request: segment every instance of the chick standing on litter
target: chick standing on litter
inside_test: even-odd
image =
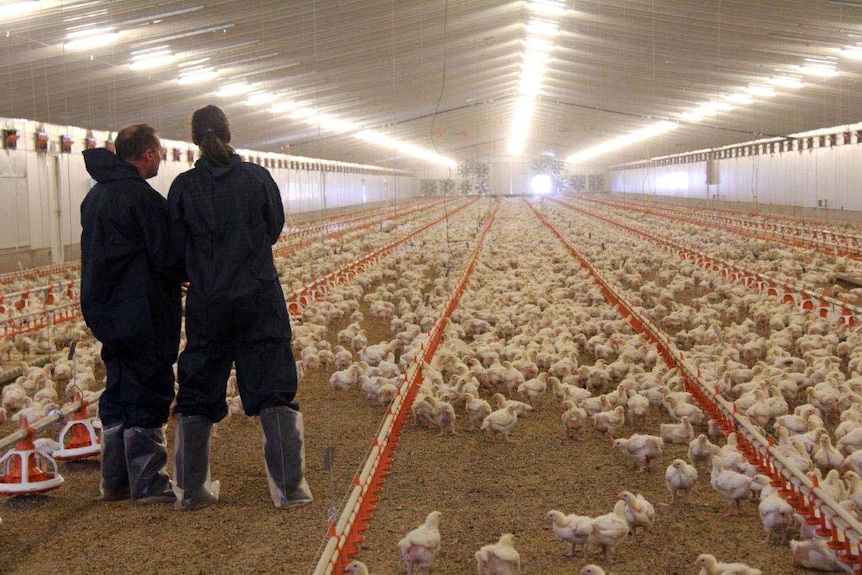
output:
[[[423,575],[429,575],[432,564],[440,548],[441,540],[439,529],[439,522],[441,514],[439,511],[432,511],[427,516],[423,524],[407,533],[398,543],[402,557],[408,566],[408,575],[412,575],[417,566],[421,567]]]

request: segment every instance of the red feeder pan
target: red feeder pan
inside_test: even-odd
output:
[[[35,432],[27,423],[23,417],[21,423],[21,430],[27,433],[26,437],[18,442],[15,448],[6,453],[0,460],[0,469],[4,473],[0,480],[0,495],[21,495],[42,493],[59,487],[65,481],[58,471],[56,461],[45,453],[36,449],[33,443]],[[52,471],[42,471],[47,467]]]
[[[65,424],[59,435],[59,442],[62,448],[54,451],[53,456],[56,460],[66,461],[98,456],[101,450],[100,440],[94,424],[94,418],[88,416],[88,402],[82,399],[79,392],[76,392],[76,398],[81,402],[81,406],[75,413],[72,419]]]

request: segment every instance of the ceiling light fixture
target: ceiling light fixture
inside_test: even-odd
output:
[[[631,133],[620,136],[588,149],[574,153],[566,158],[566,162],[573,164],[581,163],[593,158],[663,134],[678,128],[680,124],[670,121],[661,121]]]
[[[190,85],[202,83],[214,79],[218,77],[218,71],[210,67],[202,67],[198,68],[190,69],[180,73],[178,80],[179,85]]]
[[[566,4],[558,0],[533,0],[527,3],[527,9],[543,15],[542,18],[531,18],[525,25],[526,36],[523,41],[524,50],[522,59],[517,98],[515,104],[507,150],[508,154],[514,156],[521,155],[528,135],[535,106],[535,100],[541,92],[544,76],[547,70],[547,65],[552,59],[550,54],[556,47],[554,43],[548,39],[560,35],[558,18],[566,14]]]
[[[533,0],[527,3],[527,8],[534,12],[550,16],[565,16],[567,11],[566,8],[565,3],[558,0]]]
[[[436,153],[402,141],[397,140],[374,130],[365,129],[358,132],[353,135],[359,139],[377,145],[398,151],[417,158],[441,165],[450,169],[456,167],[457,163],[453,160]]]
[[[27,0],[29,1],[10,2],[0,6],[0,19],[13,18],[25,15],[38,10],[41,6],[39,0]]]
[[[101,27],[97,28],[90,28],[73,32],[67,33],[64,45],[64,49],[70,51],[77,51],[84,50],[106,46],[113,43],[118,40],[120,33],[109,27]]]
[[[230,97],[248,93],[252,91],[252,86],[245,82],[238,82],[234,83],[226,84],[219,88],[216,94],[219,97]]]
[[[129,68],[136,71],[152,69],[172,63],[177,59],[178,56],[165,47],[132,54],[131,60],[129,64]]]
[[[748,85],[744,90],[749,94],[753,96],[770,98],[776,96],[777,94],[774,89],[770,86],[756,85]]]
[[[781,88],[798,89],[803,87],[806,85],[798,77],[790,76],[781,76],[777,77],[771,78],[767,81],[773,85]]]
[[[274,94],[266,92],[254,92],[256,93],[251,93],[245,101],[246,105],[252,106],[262,104],[267,104],[272,102],[276,100],[277,96]]]

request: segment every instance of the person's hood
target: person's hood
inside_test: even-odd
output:
[[[140,179],[140,175],[134,166],[122,160],[114,153],[105,148],[96,148],[82,151],[87,171],[94,180],[100,183],[116,180],[133,178]]]
[[[209,174],[216,179],[220,179],[226,176],[242,161],[240,156],[237,154],[231,154],[231,162],[229,165],[225,166],[214,163],[204,156],[195,162],[195,167]]]

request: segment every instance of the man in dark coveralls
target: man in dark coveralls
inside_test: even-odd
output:
[[[172,364],[176,361],[180,336],[182,268],[171,255],[167,239],[166,199],[145,181],[157,175],[161,159],[161,142],[152,126],[138,124],[121,129],[115,140],[116,155],[104,148],[83,151],[87,171],[96,182],[81,204],[82,237],[81,308],[87,325],[102,344],[101,355],[107,369],[106,386],[99,403],[99,413],[102,423],[101,446],[101,499],[108,501],[127,499],[142,503],[170,503],[176,501],[166,469],[167,447],[164,429],[174,397],[174,376]]]

